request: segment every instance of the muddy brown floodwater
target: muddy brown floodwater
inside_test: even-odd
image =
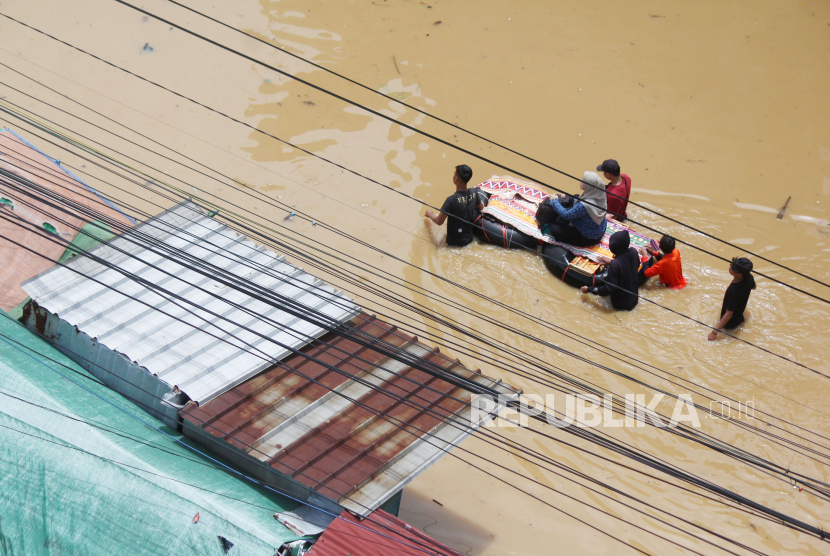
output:
[[[630,217],[729,259],[747,249],[827,283],[830,275],[830,4],[824,1],[729,1],[536,2],[407,0],[183,2],[214,17],[393,97],[385,99],[164,0],[144,0],[142,8],[449,142],[445,145],[292,80],[111,0],[9,1],[0,3],[1,12],[181,94],[164,90],[5,18],[0,18],[0,97],[129,158],[158,178],[167,171],[185,191],[236,206],[258,223],[282,222],[286,211],[262,200],[284,203],[395,257],[299,219],[286,228],[425,289],[417,293],[358,271],[364,281],[376,280],[391,291],[617,395],[653,390],[532,341],[537,337],[642,381],[707,405],[704,395],[754,401],[756,410],[769,413],[766,423],[743,421],[819,451],[811,457],[723,420],[702,418],[702,431],[798,473],[828,482],[829,386],[828,344],[829,305],[760,276],[739,337],[803,364],[818,374],[730,338],[707,343],[707,330],[686,317],[714,324],[729,277],[726,263],[685,245],[680,248],[690,286],[676,293],[650,284],[641,293],[660,305],[643,302],[630,314],[613,313],[605,302],[583,295],[549,275],[539,257],[479,243],[460,250],[443,247],[444,230],[425,224],[423,203],[439,206],[450,192],[453,165],[472,165],[476,183],[507,171],[456,150],[455,145],[563,190],[578,190],[571,179],[418,113],[391,99],[403,101],[576,176],[613,157],[633,179],[632,201],[732,243],[723,245],[639,207],[629,207]],[[461,552],[478,555],[633,554],[609,534],[653,555],[685,552],[674,542],[701,553],[718,553],[713,546],[645,516],[473,437],[416,479],[406,490],[400,516]],[[549,427],[535,427],[553,439],[518,428],[499,429],[508,438],[662,509],[771,554],[827,554],[828,544],[688,492],[636,472],[640,465]],[[605,429],[613,438],[810,524],[827,525],[830,506],[820,498],[681,437],[651,428]],[[102,182],[117,178],[34,135],[36,131],[3,113],[1,120],[74,167],[116,202],[155,214],[172,202],[131,183],[124,192]],[[535,394],[548,394],[548,387],[496,368],[480,344],[454,339],[450,330],[405,310],[395,317],[408,327],[429,329],[422,337],[461,342],[484,360],[456,348],[463,361]],[[830,289],[754,257],[756,270],[829,299]],[[615,359],[520,313],[543,319],[643,362]],[[323,278],[347,288],[370,310],[386,313],[398,310],[328,274]],[[222,182],[175,163],[195,161],[235,179]],[[518,335],[472,317],[458,307],[475,309],[526,335]],[[330,161],[325,162],[266,135],[277,136]],[[426,290],[460,303],[454,308],[425,294]],[[775,215],[789,196],[793,196],[782,221]],[[681,524],[653,508],[644,512]],[[486,295],[482,299],[443,278]],[[354,176],[342,166],[388,187]],[[607,460],[578,451],[587,447]],[[121,128],[102,114],[144,135]],[[174,155],[147,138],[177,150]]]

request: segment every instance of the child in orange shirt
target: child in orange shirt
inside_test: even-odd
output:
[[[640,271],[641,279],[648,278],[659,275],[659,279],[661,283],[670,288],[679,290],[686,286],[688,282],[682,273],[681,258],[679,252],[675,247],[675,242],[674,238],[665,235],[661,237],[659,244],[662,254],[649,250],[648,254],[652,257],[642,265]],[[646,249],[641,247],[638,249],[642,255],[646,257]]]

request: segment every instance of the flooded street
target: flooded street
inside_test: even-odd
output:
[[[701,432],[791,471],[830,484],[830,366],[827,362],[830,288],[752,255],[756,271],[789,285],[758,276],[738,338],[708,342],[706,324],[715,325],[729,276],[727,259],[753,252],[821,282],[830,282],[830,8],[828,2],[711,2],[647,1],[621,3],[398,0],[183,2],[263,43],[165,0],[146,0],[138,6],[152,17],[114,0],[12,1],[0,3],[1,100],[147,174],[135,184],[63,148],[61,141],[2,112],[1,122],[64,163],[130,214],[156,214],[176,203],[152,185],[160,180],[245,221],[279,241],[311,254],[321,266],[307,270],[342,289],[370,312],[383,315],[481,372],[541,397],[553,393],[554,371],[613,394],[687,393],[702,406],[725,399],[754,403],[756,419],[740,418],[746,427],[701,415]],[[827,554],[826,542],[723,504],[718,498],[651,468],[550,426],[492,429],[517,444],[506,451],[475,435],[422,474],[404,492],[400,516],[458,551],[474,555],[634,554],[614,536],[649,554],[716,553],[713,545],[669,526],[675,525],[725,546],[693,523],[770,554]],[[581,294],[549,273],[539,256],[476,242],[460,250],[444,246],[445,229],[423,218],[427,206],[439,207],[451,192],[454,165],[469,164],[476,184],[496,175],[524,175],[555,188],[577,193],[579,183],[522,155],[575,176],[613,157],[634,183],[628,213],[631,220],[677,237],[689,286],[676,292],[651,283],[640,291],[645,300],[631,313],[613,312],[607,300]],[[600,428],[596,430],[713,483],[812,525],[826,525],[830,507],[821,497],[682,436],[654,428]],[[640,500],[594,485],[589,490],[550,462],[566,465]],[[381,96],[287,54],[305,58],[387,96]],[[452,331],[450,322],[481,335],[492,346]],[[387,294],[420,305],[421,314],[399,306]],[[521,446],[550,458],[545,470]],[[177,28],[175,24],[249,57],[244,57]],[[252,60],[257,60],[317,86],[303,84]],[[671,416],[674,400],[665,399],[658,408]],[[446,320],[444,325],[422,315],[431,312]],[[775,217],[790,196],[783,220]]]

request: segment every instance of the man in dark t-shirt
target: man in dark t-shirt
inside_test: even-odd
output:
[[[733,278],[725,293],[721,311],[721,318],[709,335],[708,339],[713,342],[717,337],[718,331],[724,329],[733,329],[744,322],[744,313],[751,291],[756,287],[754,278],[751,273],[753,266],[752,262],[746,258],[733,258],[729,271]]]
[[[427,209],[425,216],[430,219],[437,225],[443,225],[448,219],[447,228],[447,245],[462,247],[472,242],[473,238],[472,230],[473,222],[477,216],[476,211],[484,208],[484,204],[480,198],[478,188],[467,189],[467,185],[472,176],[472,171],[468,165],[458,165],[453,175],[453,182],[456,188],[456,192],[445,200],[440,213],[436,214],[432,209]]]

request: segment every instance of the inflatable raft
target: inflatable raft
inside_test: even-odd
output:
[[[504,224],[490,217],[479,215],[474,222],[473,233],[480,241],[497,245],[507,248],[526,248],[536,250],[539,242],[536,238],[521,232],[508,224]]]
[[[592,287],[603,283],[607,273],[606,267],[597,262],[598,255],[614,257],[607,247],[608,236],[619,229],[629,230],[633,247],[650,245],[653,249],[657,249],[656,242],[616,222],[609,221],[606,235],[598,246],[582,248],[555,242],[552,238],[541,233],[535,220],[535,213],[539,203],[548,196],[537,185],[510,177],[494,177],[479,185],[479,193],[487,206],[474,221],[473,233],[480,241],[508,248],[526,248],[540,253],[548,270],[557,278],[575,287],[587,286]]]

